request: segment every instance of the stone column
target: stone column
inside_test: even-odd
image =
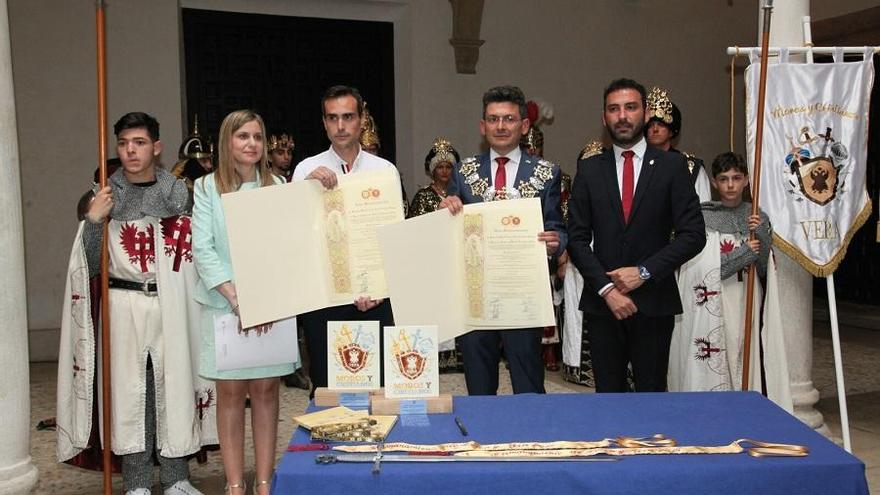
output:
[[[453,34],[449,42],[454,48],[457,72],[461,74],[476,74],[475,68],[479,57],[479,48],[483,45],[484,40],[479,39],[481,26],[481,22],[484,0],[449,0],[453,11]]]
[[[813,407],[819,399],[819,393],[812,381],[813,343],[812,339],[813,321],[812,308],[813,294],[812,290],[813,284],[812,275],[790,257],[781,251],[775,251],[778,270],[779,298],[785,305],[785,318],[783,323],[785,335],[785,341],[788,348],[788,362],[794,411],[796,417],[825,436],[830,437],[831,433],[825,424],[822,414]],[[795,47],[804,45],[802,17],[810,15],[810,0],[785,0],[774,2],[771,20],[770,45],[777,47]],[[763,9],[759,14],[759,29],[758,46],[760,46],[763,21]],[[796,56],[790,56],[794,61]]]
[[[12,72],[7,0],[0,0],[0,178],[0,240],[0,278],[5,286],[0,295],[0,362],[3,368],[3,378],[0,382],[0,409],[3,413],[0,423],[0,494],[29,494],[36,483],[38,473],[30,458],[30,403],[26,300],[19,158]]]

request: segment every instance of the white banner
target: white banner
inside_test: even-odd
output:
[[[760,192],[760,207],[770,218],[774,233],[774,244],[791,256],[816,277],[831,275],[843,258],[849,241],[871,212],[871,203],[865,186],[869,101],[873,80],[872,49],[866,48],[863,62],[843,62],[842,50],[838,50],[832,63],[790,63],[786,49],[781,51],[779,63],[768,66],[764,119]],[[746,70],[747,149],[749,166],[753,170],[756,134],[756,121],[760,66],[756,49],[751,55],[752,63]]]

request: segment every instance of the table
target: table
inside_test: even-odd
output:
[[[864,464],[762,396],[753,392],[697,392],[693,393],[578,394],[454,397],[454,414],[430,415],[430,427],[404,425],[399,421],[386,440],[430,444],[468,440],[489,443],[521,441],[596,440],[621,436],[648,436],[659,432],[678,441],[679,445],[725,445],[740,438],[809,446],[810,456],[799,458],[756,458],[746,455],[661,455],[624,457],[619,462],[426,463],[383,463],[380,475],[371,475],[371,464],[316,465],[314,452],[286,453],[277,467],[272,489],[274,494],[402,494],[413,495],[454,494],[527,495],[571,493],[584,494],[697,494],[714,493],[771,494],[868,494]],[[305,430],[295,431],[291,443],[309,443]],[[457,415],[471,433],[464,438],[453,421]]]

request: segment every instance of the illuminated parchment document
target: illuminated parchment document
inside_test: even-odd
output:
[[[395,169],[383,170],[338,176],[339,184],[332,190],[325,190],[318,181],[311,180],[227,194],[222,197],[242,324],[246,327],[314,310],[353,302],[360,295],[376,299],[388,296],[377,234],[377,227],[400,222],[404,219],[399,177]]]
[[[555,324],[550,288],[545,244],[537,240],[538,233],[544,230],[540,200],[534,198],[467,204],[461,214],[454,216],[442,210],[379,229],[380,242],[396,325],[439,325],[439,341],[445,341],[474,329],[504,329],[541,327]]]

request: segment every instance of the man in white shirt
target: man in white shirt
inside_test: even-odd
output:
[[[364,109],[363,99],[357,89],[349,86],[333,86],[326,91],[322,101],[324,127],[331,145],[327,151],[305,159],[296,166],[293,175],[293,181],[308,180],[319,180],[327,190],[336,187],[339,174],[356,173],[387,168],[396,169],[391,162],[363,151],[359,141]],[[386,301],[360,297],[354,303],[323,309],[300,315],[310,354],[309,373],[313,388],[327,386],[327,321],[378,320],[381,327],[394,325],[391,305]],[[383,349],[381,341],[379,348]]]

